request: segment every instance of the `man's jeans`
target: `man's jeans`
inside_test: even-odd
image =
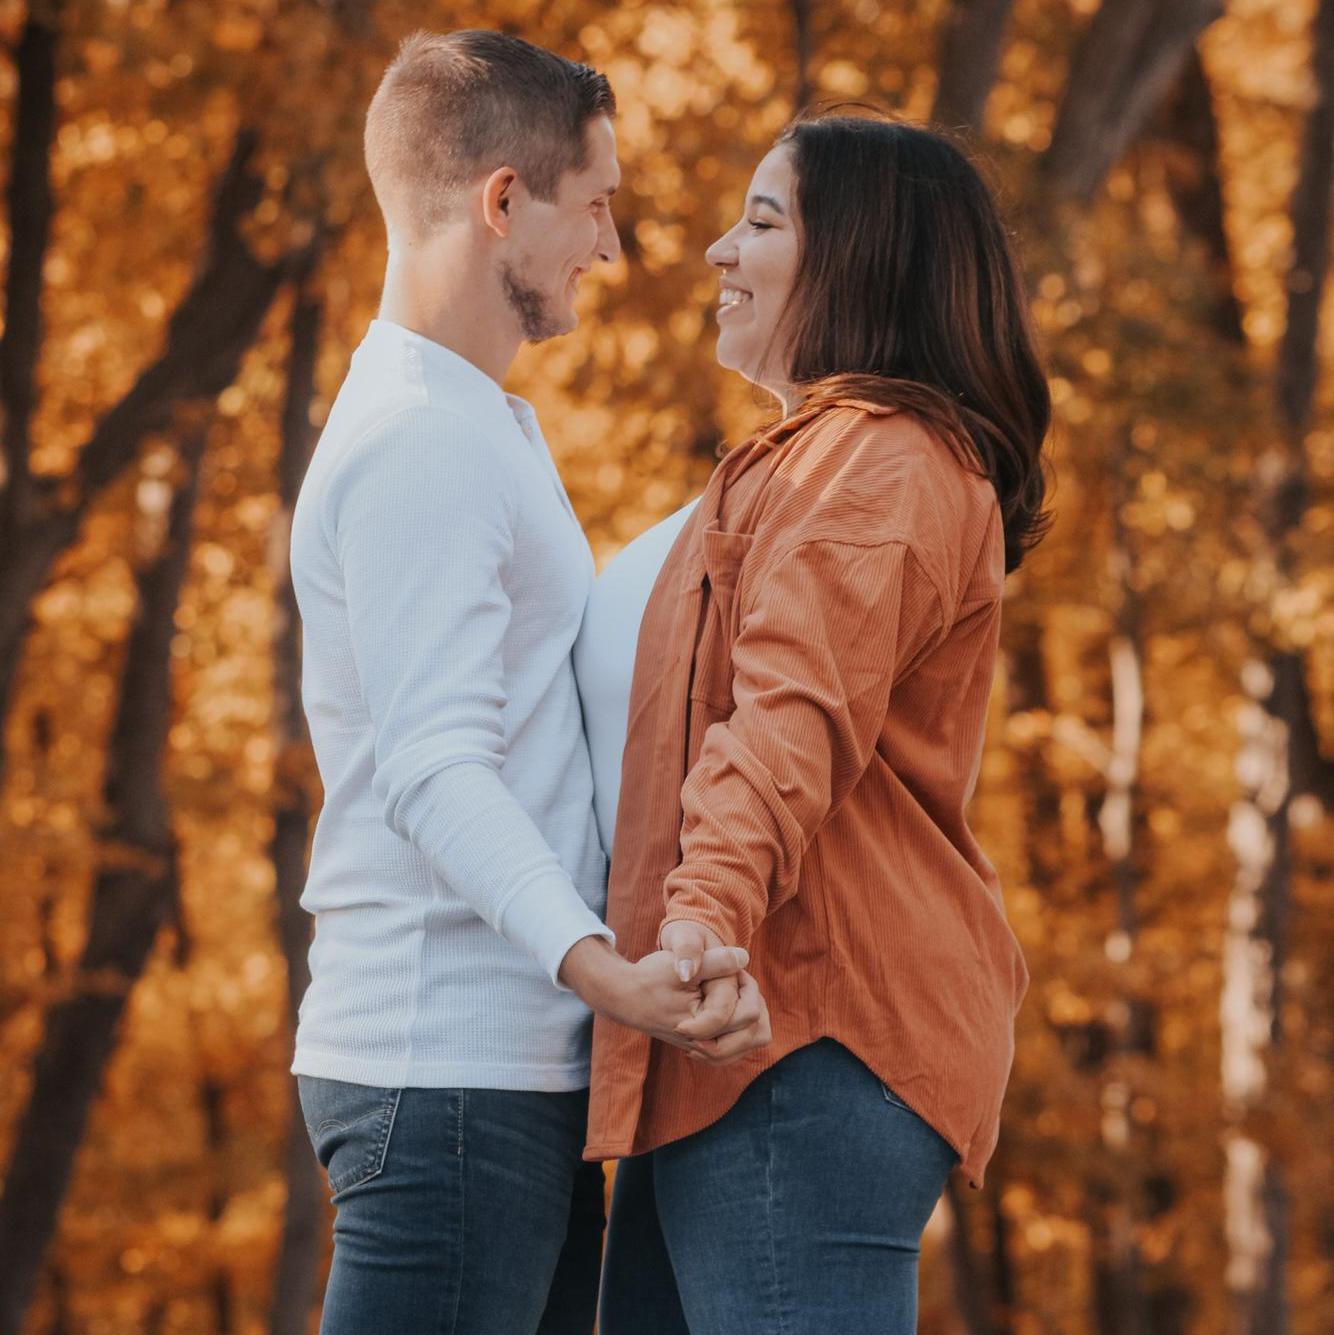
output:
[[[300,1075],[298,1082],[305,1122],[319,1161],[327,1171],[336,1209],[334,1257],[323,1308],[322,1335],[590,1335],[595,1310],[604,1215],[602,1166],[580,1162],[587,1120],[587,1090],[565,1093],[472,1089],[380,1088]]]
[[[622,1160],[617,1168],[604,1268],[600,1331],[604,1335],[906,1335],[916,1332],[918,1243],[958,1155],[950,1145],[845,1048],[828,1038],[789,1054],[754,1080],[728,1114],[704,1130],[647,1154]]]

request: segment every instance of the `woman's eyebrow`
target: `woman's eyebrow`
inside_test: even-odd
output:
[[[780,215],[785,216],[785,211],[779,202],[771,196],[758,194],[750,196],[750,201],[751,205],[760,204],[766,205],[776,212]]]

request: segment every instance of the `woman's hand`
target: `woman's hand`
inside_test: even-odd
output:
[[[693,1040],[691,1055],[718,1066],[727,1064],[772,1041],[772,1034],[767,1006],[754,978],[743,970],[716,978],[704,978],[702,964],[723,945],[719,937],[707,926],[688,920],[673,920],[662,925],[658,942],[673,955],[677,972],[684,981],[701,975],[702,1002],[695,1015],[677,1026],[677,1034]]]

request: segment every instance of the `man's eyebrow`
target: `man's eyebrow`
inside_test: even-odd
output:
[[[766,205],[780,215],[785,217],[785,211],[782,206],[774,197],[766,195],[757,194],[750,196],[750,201],[751,205],[760,204]]]

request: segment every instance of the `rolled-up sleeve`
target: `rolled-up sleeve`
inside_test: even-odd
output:
[[[812,837],[855,786],[870,762],[885,719],[895,678],[943,628],[937,589],[905,541],[888,540],[868,545],[820,539],[799,544],[750,580],[732,650],[734,712],[708,728],[682,791],[681,864],[665,879],[665,922],[684,919],[710,926],[726,943],[748,946],[759,923],[796,893],[802,856]]]
[[[374,732],[374,792],[388,826],[427,856],[444,884],[498,932],[539,961],[555,984],[564,954],[582,936],[612,934],[582,898],[537,826],[506,785],[500,772],[506,749],[503,645],[512,610],[505,583],[513,555],[512,505],[505,472],[493,449],[468,422],[413,411],[400,414],[357,443],[330,490],[325,526],[342,574],[355,669]]]

